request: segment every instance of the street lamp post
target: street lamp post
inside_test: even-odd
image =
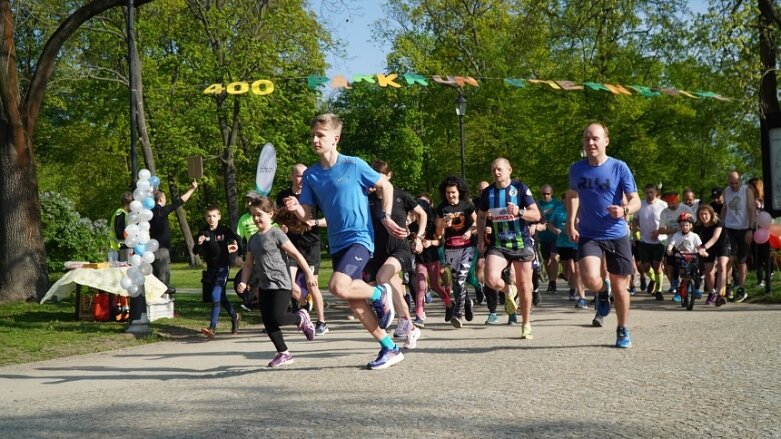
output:
[[[460,155],[461,165],[461,177],[465,182],[465,147],[464,124],[464,118],[466,111],[466,107],[467,101],[463,94],[459,88],[458,95],[455,102],[456,106],[456,113],[459,117],[460,133],[460,149],[461,157]]]

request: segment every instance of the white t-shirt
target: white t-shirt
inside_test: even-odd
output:
[[[652,233],[659,229],[660,221],[660,216],[662,211],[668,207],[667,203],[664,201],[656,198],[655,201],[649,204],[646,200],[641,200],[641,208],[635,216],[638,221],[641,242],[652,244],[659,244],[662,240],[666,239],[666,235],[660,235],[655,241],[652,237]]]
[[[668,246],[671,245],[683,253],[692,253],[696,252],[696,248],[702,244],[700,237],[695,233],[691,231],[684,235],[679,231],[671,236]]]
[[[740,230],[744,230],[749,228],[749,224],[747,204],[747,185],[742,184],[738,191],[734,191],[728,186],[723,192],[725,206],[727,206],[727,212],[722,220],[725,228]]]
[[[687,206],[682,203],[680,203],[676,210],[672,211],[669,207],[663,210],[660,215],[660,228],[669,228],[675,230],[676,232],[680,230],[680,228],[677,220],[681,213],[686,212],[693,216],[694,214],[690,207]]]

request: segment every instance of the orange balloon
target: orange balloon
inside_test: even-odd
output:
[[[770,233],[772,236],[776,236],[777,237],[781,236],[781,224],[771,224],[769,227]]]
[[[768,241],[770,246],[774,249],[781,249],[781,236],[775,235],[770,235],[769,239]]]

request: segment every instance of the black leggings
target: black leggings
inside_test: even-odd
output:
[[[291,298],[291,290],[271,289],[273,290],[261,290],[259,296],[259,303],[261,315],[267,334],[271,340],[275,347],[277,352],[283,352],[288,350],[284,340],[280,327],[284,325],[299,325],[301,322],[301,315],[294,313],[287,313]]]

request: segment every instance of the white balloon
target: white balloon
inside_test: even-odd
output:
[[[772,223],[773,219],[771,215],[767,212],[766,211],[762,211],[757,214],[757,224],[758,224],[760,228],[768,228]]]
[[[138,224],[140,220],[140,213],[138,212],[130,212],[128,215],[128,223],[133,224]]]
[[[127,289],[128,292],[131,297],[137,297],[139,294],[139,287],[136,285],[130,285]]]
[[[130,208],[131,212],[141,212],[143,208],[143,204],[139,200],[135,200],[130,203]]]
[[[145,276],[140,270],[132,276],[131,277],[131,281],[132,279],[134,285],[140,286],[144,285],[145,281]]]
[[[142,264],[143,260],[141,256],[137,254],[135,254],[130,257],[130,265],[134,267],[138,267]]]
[[[149,209],[144,209],[140,211],[140,217],[141,221],[150,221],[153,217],[154,216],[151,210]]]
[[[138,226],[140,231],[143,232],[148,232],[150,228],[150,223],[147,221],[143,221],[138,224]]]
[[[138,188],[134,190],[133,195],[134,200],[141,201],[146,197],[146,192]]]
[[[136,266],[132,266],[126,271],[126,275],[131,278],[131,281],[139,272],[139,268]]]
[[[128,290],[128,289],[132,284],[132,280],[127,276],[123,276],[123,277],[120,282],[120,285],[123,289]]]
[[[146,276],[152,274],[153,270],[151,263],[143,262],[140,267],[140,272]]]
[[[153,252],[151,251],[147,251],[142,255],[142,259],[147,263],[151,264],[155,260],[155,256]],[[149,244],[147,244],[147,247],[149,247]]]
[[[138,234],[139,230],[139,226],[136,224],[128,224],[125,228],[125,233],[129,236]]]
[[[149,181],[144,179],[140,179],[142,180],[138,180],[136,184],[137,190],[139,190],[143,192],[147,192],[151,186],[150,185]]]
[[[156,252],[159,248],[159,242],[155,239],[150,239],[147,244],[147,250],[150,252]]]
[[[138,243],[138,236],[136,235],[130,235],[125,238],[124,242],[126,247],[131,248],[135,247]]]
[[[148,231],[143,231],[138,233],[138,240],[139,244],[147,244],[150,239],[150,235]]]
[[[141,169],[138,174],[139,179],[142,180],[148,180],[151,176],[151,172],[147,169]]]

